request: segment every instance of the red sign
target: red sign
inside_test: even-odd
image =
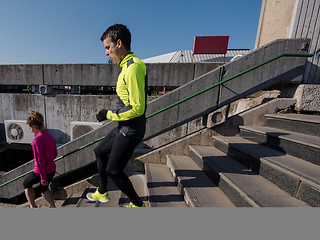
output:
[[[229,36],[200,36],[196,37],[195,36],[194,45],[193,54],[226,54],[228,45]]]

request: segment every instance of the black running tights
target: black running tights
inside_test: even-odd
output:
[[[97,162],[98,173],[99,179],[99,192],[103,194],[108,191],[107,185],[108,181],[108,177],[110,177],[121,191],[128,197],[133,204],[139,206],[143,203],[140,198],[137,194],[130,180],[127,175],[123,171],[127,164],[135,148],[139,143],[140,141],[134,138],[130,138],[119,133],[118,129],[115,128],[104,138],[94,150]]]

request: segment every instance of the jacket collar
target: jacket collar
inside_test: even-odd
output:
[[[132,52],[131,52],[125,56],[119,63],[119,66],[122,67],[133,57],[135,57],[135,54]]]

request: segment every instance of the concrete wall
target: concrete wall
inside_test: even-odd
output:
[[[289,37],[294,38],[311,38],[310,48],[310,52],[315,54],[311,59],[309,57],[304,76],[304,84],[320,84],[320,51],[320,0],[299,0],[296,5],[295,15],[295,20],[292,24],[291,32]]]
[[[299,0],[263,0],[262,3],[260,15],[259,24],[256,37],[255,48],[258,48],[277,39],[286,38],[289,36],[290,29],[291,23],[294,19],[294,13],[296,2]]]
[[[110,96],[78,95],[73,95],[59,94],[54,97],[50,97],[38,94],[12,94],[0,93],[0,121],[2,124],[6,120],[26,120],[30,111],[35,110],[40,111],[45,116],[45,120],[48,130],[54,137],[58,145],[59,144],[63,144],[70,141],[70,122],[76,121],[93,122],[97,122],[95,116],[100,109],[113,107],[113,102],[114,96]],[[5,141],[4,128],[4,124],[0,126],[2,134],[0,136],[0,140]]]
[[[35,65],[30,64],[26,65],[0,65],[0,85],[38,85],[71,86],[116,86],[117,77],[121,69],[116,64],[43,64]],[[157,63],[153,64],[146,64],[148,73],[148,86],[180,86],[223,64],[221,63],[177,63],[173,64],[167,63]]]
[[[49,132],[53,135],[59,145],[70,141],[70,123],[74,121],[96,122],[96,115],[99,110],[104,108],[108,109],[113,108],[114,100],[114,96],[110,95],[82,95],[60,94],[56,95],[26,94],[16,94],[0,93],[0,142],[5,142],[5,137],[4,120],[25,120],[31,110],[38,110],[44,115]],[[0,65],[0,83],[3,85],[29,85],[68,86],[115,86],[117,77],[119,73],[120,68],[114,64],[50,64],[48,65]],[[191,64],[147,64],[149,86],[169,86],[178,87],[207,72],[217,67],[222,64],[216,63],[193,63]]]
[[[260,16],[259,24],[256,39],[255,48],[258,48],[268,43],[277,39],[288,38],[311,38],[310,47],[310,53],[316,53],[313,57],[309,58],[304,76],[304,83],[311,84],[320,84],[320,60],[319,56],[320,42],[319,35],[320,37],[320,0],[263,0]]]
[[[315,53],[313,57],[308,58],[305,72],[303,78],[303,85],[300,86],[294,96],[297,101],[296,110],[310,112],[315,111],[320,112],[319,98],[320,86],[320,36],[320,0],[263,0],[261,9],[259,25],[256,40],[256,48],[260,47],[274,40],[282,38],[310,38],[309,53]]]

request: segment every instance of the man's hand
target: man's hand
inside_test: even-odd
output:
[[[96,117],[99,122],[106,120],[107,120],[106,114],[107,116],[107,110],[103,109],[104,110],[100,110],[98,114],[97,113]]]

